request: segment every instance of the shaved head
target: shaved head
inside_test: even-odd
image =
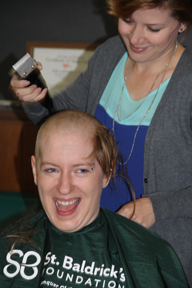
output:
[[[66,110],[68,111],[63,111],[56,114],[49,118],[45,122],[41,127],[39,131],[37,137],[36,142],[35,155],[37,160],[39,156],[42,148],[46,145],[46,141],[51,137],[53,137],[52,133],[58,133],[62,134],[63,132],[68,133],[78,133],[76,132],[83,133],[87,132],[90,136],[90,139],[93,139],[95,132],[97,126],[101,125],[99,121],[97,120],[92,116],[83,112],[74,110]]]
[[[115,169],[117,158],[117,153],[114,138],[111,134],[110,131],[95,118],[89,114],[80,111],[74,110],[66,110],[68,111],[63,111],[56,114],[47,119],[40,128],[36,139],[35,156],[37,163],[43,149],[46,147],[46,143],[49,139],[54,137],[55,133],[59,134],[61,137],[65,137],[66,134],[70,134],[77,133],[88,136],[93,144],[93,151],[90,155],[90,157],[95,157],[100,165],[104,173],[109,178],[113,170],[115,174]]]

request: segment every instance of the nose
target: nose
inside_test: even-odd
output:
[[[132,45],[133,44],[138,44],[143,43],[144,39],[144,32],[142,27],[135,24],[132,28],[129,35],[129,39]]]
[[[73,187],[71,176],[70,173],[65,172],[60,175],[58,183],[57,188],[60,194],[65,195],[69,194],[73,189],[74,185]]]

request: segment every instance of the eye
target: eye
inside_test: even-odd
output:
[[[134,22],[130,19],[122,19],[125,23],[130,24]]]
[[[160,29],[154,29],[150,27],[147,28],[151,31],[151,32],[156,33],[160,31]]]
[[[90,172],[86,169],[78,169],[77,172],[78,173],[84,174],[88,172]]]
[[[46,171],[44,172],[51,173],[57,172],[57,169],[53,168],[49,168],[44,170]]]

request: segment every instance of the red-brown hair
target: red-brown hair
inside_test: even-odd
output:
[[[125,19],[130,17],[136,10],[143,9],[150,9],[159,8],[170,9],[171,13],[171,16],[187,26],[187,33],[185,34],[188,34],[192,25],[192,0],[107,0],[107,1],[109,8],[109,14],[113,14],[116,18],[120,18]]]

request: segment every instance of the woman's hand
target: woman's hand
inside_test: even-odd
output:
[[[14,97],[24,102],[35,102],[42,101],[46,96],[47,92],[47,88],[43,89],[39,87],[36,86],[38,85],[33,85],[29,86],[30,84],[31,83],[27,80],[19,80],[17,76],[14,74],[10,82],[10,89],[14,95]],[[42,67],[41,63],[38,62],[37,68],[42,71]]]
[[[144,197],[136,200],[135,201],[135,210],[134,214],[131,219],[132,220],[142,225],[147,228],[150,228],[155,222],[155,217],[151,201],[149,197]],[[119,214],[130,219],[131,215],[132,215],[134,207],[134,201],[130,202],[121,207],[117,212]]]

